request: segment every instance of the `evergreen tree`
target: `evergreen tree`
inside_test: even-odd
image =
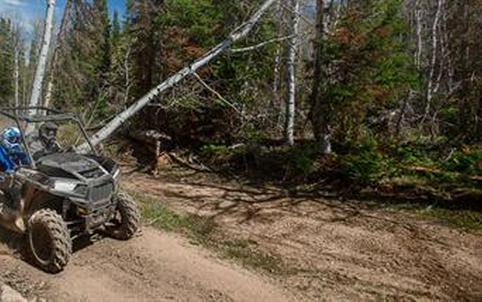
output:
[[[364,0],[350,3],[337,27],[323,42],[324,64],[323,69],[325,73],[322,83],[322,98],[328,100],[333,112],[330,117],[334,122],[337,141],[342,142],[357,142],[369,135],[370,127],[368,121],[381,116],[386,109],[393,110],[399,108],[399,101],[405,97],[410,89],[415,87],[417,82],[417,75],[412,65],[412,60],[406,51],[409,47],[404,38],[408,29],[401,15],[401,0]],[[385,134],[389,133],[385,127]]]
[[[101,28],[103,28],[101,40],[101,46],[99,49],[100,54],[99,56],[100,63],[99,61],[98,72],[105,83],[99,83],[99,85],[105,85],[108,80],[108,74],[110,70],[111,62],[111,55],[112,50],[111,43],[111,24],[109,18],[109,14],[107,0],[99,0],[98,9],[96,13],[100,15],[99,19]]]
[[[112,23],[111,28],[112,26],[112,44],[114,47],[117,46],[119,41],[121,37],[121,27],[119,18],[119,14],[117,10],[115,10],[113,14]]]
[[[161,32],[161,28],[156,23],[156,18],[160,13],[163,5],[163,1],[155,0],[142,0],[140,1],[128,1],[127,6],[127,13],[128,23],[127,27],[128,33],[132,42],[132,57],[134,61],[134,66],[133,75],[135,80],[134,95],[140,97],[152,88],[166,73],[162,72],[161,69],[161,38],[167,33]]]
[[[12,24],[10,19],[2,18],[0,17],[0,86],[0,103],[4,105],[12,104],[14,93],[14,83],[13,79],[14,67],[14,33],[12,28]]]

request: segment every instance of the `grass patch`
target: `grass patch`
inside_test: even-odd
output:
[[[422,219],[430,218],[434,218],[454,227],[459,228],[464,230],[481,231],[482,229],[482,213],[474,211],[468,210],[456,210],[456,211],[444,209],[433,206],[428,207],[423,209],[418,210],[417,213]]]
[[[249,267],[258,268],[264,271],[271,273],[280,274],[286,270],[283,267],[281,258],[276,256],[271,255],[260,251],[253,247],[253,243],[247,240],[233,240],[231,241],[225,241],[221,242],[221,244],[217,246],[217,249],[221,251],[223,255],[227,256],[228,258],[235,259],[239,260],[244,266]]]
[[[248,240],[240,239],[232,239],[228,240],[224,239],[221,228],[213,219],[196,215],[181,215],[161,204],[157,199],[141,193],[130,191],[129,193],[138,201],[144,222],[156,228],[169,232],[174,232],[182,234],[188,238],[193,244],[200,245],[214,251],[222,257],[234,260],[246,267],[252,268],[270,273],[281,274],[285,271],[281,258],[267,253],[257,248],[255,243]]]
[[[472,209],[465,209],[449,208],[445,205],[442,205],[436,202],[429,204],[426,202],[413,202],[399,201],[401,202],[394,201],[390,202],[386,200],[383,204],[388,208],[409,213],[414,213],[420,220],[435,220],[441,224],[465,231],[479,232],[482,231],[482,213],[480,210]]]
[[[132,191],[129,193],[134,196],[140,205],[142,217],[147,224],[165,231],[181,233],[197,244],[201,244],[207,241],[213,234],[218,225],[211,219],[202,217],[195,215],[181,215],[161,204],[155,198]]]
[[[464,195],[456,200],[448,199],[444,199],[440,197],[432,197],[425,199],[420,199],[408,200],[405,198],[386,196],[380,196],[377,192],[359,195],[357,199],[367,201],[371,206],[383,207],[394,210],[413,214],[421,220],[435,220],[440,223],[465,231],[482,231],[482,212],[480,202],[475,202],[482,199],[482,191],[473,189],[475,190],[464,190]],[[400,178],[395,181],[400,186],[407,187],[410,191],[413,187],[417,187],[419,191],[424,187],[425,181],[418,179],[413,180],[404,178]],[[425,194],[440,195],[440,192],[430,191],[434,189],[428,186]]]

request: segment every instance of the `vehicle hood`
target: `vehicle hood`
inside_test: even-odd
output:
[[[99,163],[92,159],[80,154],[74,153],[55,153],[40,158],[37,162],[37,169],[50,176],[84,178],[96,178],[104,176],[108,174]],[[71,175],[66,175],[67,173]]]

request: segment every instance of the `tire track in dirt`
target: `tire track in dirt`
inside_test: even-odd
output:
[[[0,279],[28,297],[38,296],[53,301],[289,301],[293,299],[287,291],[278,287],[269,280],[230,263],[225,263],[213,257],[207,252],[186,242],[181,238],[159,232],[150,228],[144,228],[141,235],[128,242],[122,242],[105,238],[76,252],[65,271],[57,275],[48,275],[14,257],[0,253]]]
[[[214,221],[226,238],[241,240],[254,244],[258,250],[278,256],[287,268],[286,274],[278,277],[279,281],[292,291],[300,300],[319,301],[371,301],[376,300],[431,301],[482,301],[482,237],[480,232],[469,232],[451,228],[431,219],[421,219],[409,212],[392,210],[376,203],[327,199],[313,195],[291,195],[278,188],[257,188],[200,176],[194,182],[191,177],[167,174],[156,179],[143,174],[135,173],[124,182],[126,186],[158,200],[170,208],[182,213],[198,215]]]

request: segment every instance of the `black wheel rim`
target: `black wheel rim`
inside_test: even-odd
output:
[[[32,251],[37,261],[43,265],[47,265],[48,264],[52,254],[52,239],[49,231],[46,226],[40,225],[33,225],[30,231],[30,243]]]

